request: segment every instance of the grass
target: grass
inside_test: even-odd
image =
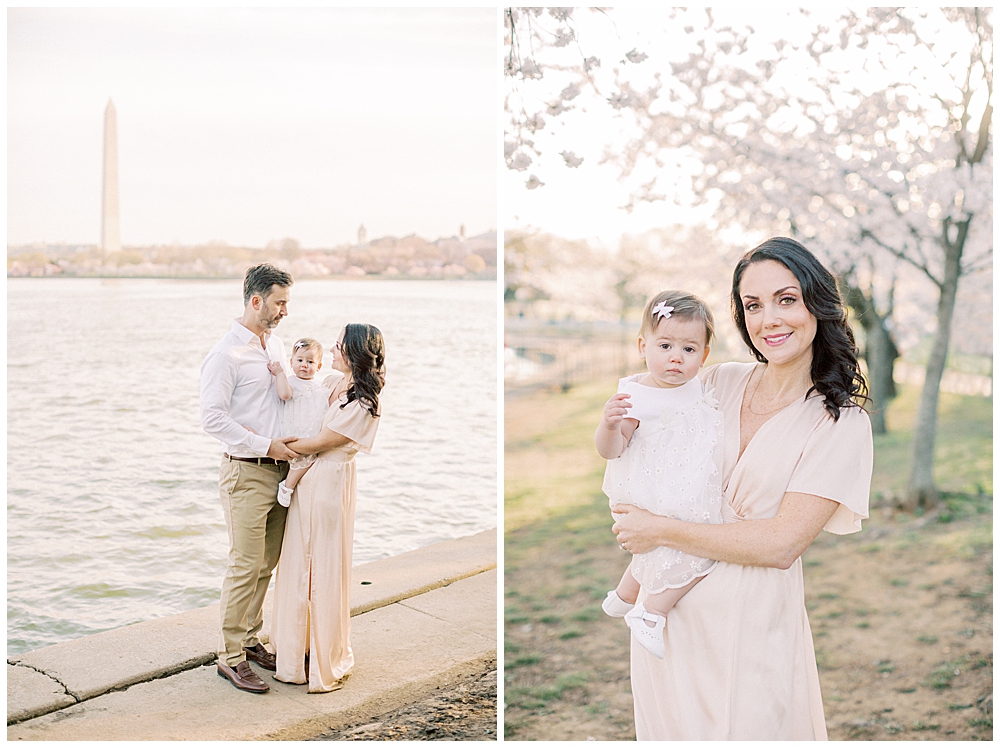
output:
[[[593,437],[604,403],[615,391],[615,383],[601,383],[582,386],[552,397],[544,417],[539,418],[536,399],[505,398],[505,419],[519,421],[517,436],[505,443],[505,487],[504,512],[505,532],[552,517],[566,510],[588,504],[600,490],[606,462],[597,454],[593,444]],[[569,545],[570,552],[587,549],[581,543]]]
[[[951,496],[992,495],[992,419],[983,417],[983,411],[985,399],[941,392],[939,401],[938,424],[935,445],[935,482],[940,490]],[[921,388],[909,386],[899,386],[899,396],[890,404],[887,415],[889,434],[875,436],[875,471],[872,482],[873,495],[890,495],[902,493],[907,483],[912,455],[912,432]]]
[[[950,688],[955,677],[959,676],[968,663],[967,658],[962,658],[952,661],[940,662],[930,674],[927,680],[922,684],[938,690]]]
[[[505,664],[508,667],[518,667],[535,664],[541,661],[541,657],[533,654],[515,658]]]
[[[524,708],[541,708],[547,706],[549,702],[559,699],[567,690],[583,688],[587,681],[587,674],[573,673],[566,675],[559,676],[554,683],[537,687],[517,687],[505,689],[505,699],[507,704]]]

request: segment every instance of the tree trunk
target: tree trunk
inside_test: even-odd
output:
[[[914,430],[913,457],[906,499],[909,508],[930,508],[936,504],[939,497],[933,478],[934,450],[936,436],[937,412],[940,385],[945,367],[950,339],[951,325],[961,270],[961,259],[970,222],[968,218],[964,222],[953,224],[946,219],[941,243],[945,252],[944,280],[940,287],[940,294],[937,311],[937,325],[928,362]],[[949,240],[948,231],[952,224],[958,229],[955,242]]]
[[[871,417],[873,434],[887,434],[886,411],[889,404],[897,395],[893,375],[894,362],[900,354],[882,317],[877,317],[877,322],[868,329],[865,356],[869,378],[869,394],[872,399],[871,408]]]
[[[886,318],[878,313],[872,300],[860,289],[852,285],[845,279],[841,277],[841,285],[846,303],[853,309],[865,331],[865,346],[863,354],[867,367],[869,394],[871,398],[868,408],[874,434],[887,434],[886,411],[889,404],[897,395],[893,376],[894,362],[900,355],[886,323]]]

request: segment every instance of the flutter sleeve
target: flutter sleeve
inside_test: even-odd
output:
[[[836,534],[848,534],[862,530],[862,520],[868,517],[870,487],[873,464],[873,442],[870,422],[867,413],[856,407],[843,409],[837,422],[828,416],[821,417],[806,443],[787,487],[787,491],[814,495],[833,500],[840,504],[833,516],[824,527],[826,531]]]
[[[359,451],[369,454],[372,448],[380,419],[372,416],[357,400],[348,403],[342,407],[343,399],[338,399],[330,406],[332,414],[325,427],[348,438],[358,446]]]

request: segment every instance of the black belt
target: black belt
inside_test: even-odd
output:
[[[277,460],[267,457],[260,457],[248,458],[231,456],[224,453],[224,457],[231,461],[238,461],[258,464],[259,465],[279,465],[286,464],[288,461],[281,460]]]

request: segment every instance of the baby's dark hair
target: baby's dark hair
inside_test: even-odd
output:
[[[342,408],[352,401],[357,399],[373,418],[379,416],[379,403],[378,396],[385,383],[385,354],[384,343],[380,330],[372,325],[364,324],[348,324],[344,329],[341,350],[351,369],[353,381],[347,391],[347,399]]]
[[[666,290],[657,294],[648,300],[643,311],[640,333],[645,339],[651,337],[662,317],[659,313],[654,313],[661,303],[668,307],[672,307],[669,316],[687,320],[699,320],[704,323],[706,332],[705,346],[710,345],[714,334],[714,317],[706,303],[692,294],[677,290]]]
[[[322,358],[324,350],[322,345],[317,340],[310,338],[302,338],[294,343],[292,354],[293,356],[299,351],[303,349],[315,351],[318,356]]]

